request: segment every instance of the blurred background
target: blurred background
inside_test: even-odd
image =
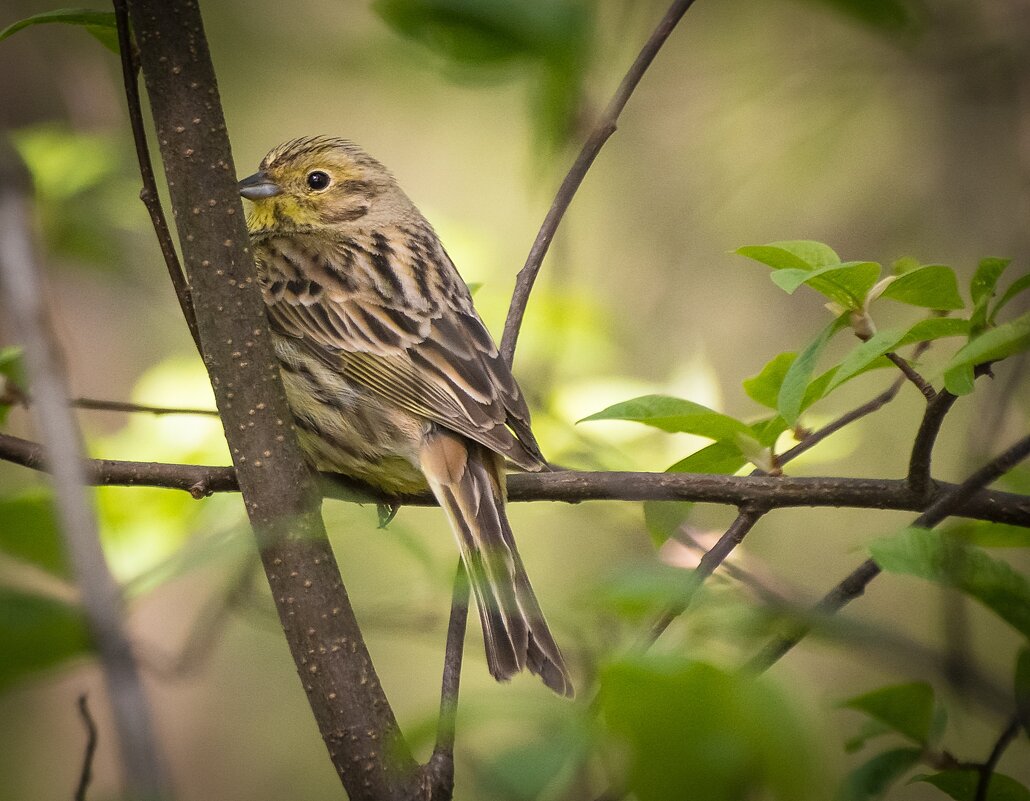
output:
[[[804,288],[791,298],[769,283],[768,270],[731,253],[738,246],[788,239],[824,240],[846,258],[890,263],[904,256],[955,267],[963,290],[982,256],[1012,257],[1014,273],[1026,273],[1030,247],[1030,6],[1025,0],[942,0],[929,4],[707,0],[689,11],[641,83],[558,232],[529,306],[515,363],[543,449],[552,461],[584,469],[664,470],[706,442],[625,422],[575,422],[620,400],[654,392],[684,397],[747,420],[763,413],[740,386],[779,352],[802,349],[830,319],[819,296]],[[514,281],[566,168],[667,4],[650,0],[451,3],[484,14],[481,30],[426,23],[424,2],[222,0],[202,5],[239,176],[249,175],[269,148],[295,136],[325,133],[353,139],[385,163],[436,228],[498,338]],[[172,491],[106,488],[95,493],[109,560],[127,589],[128,615],[178,799],[337,799],[342,793],[315,727],[260,575],[237,495],[195,501]],[[51,304],[75,396],[182,407],[214,407],[205,376],[175,301],[142,203],[116,57],[81,30],[57,25],[28,29],[0,43],[0,122],[33,173]],[[639,503],[515,504],[510,516],[540,599],[583,690],[574,710],[526,676],[499,687],[486,672],[477,622],[470,623],[459,723],[458,799],[593,798],[605,784],[605,765],[581,759],[592,681],[604,661],[628,647],[653,610],[652,579],[663,573]],[[59,557],[19,558],[0,556],[0,619],[9,642],[0,654],[0,797],[8,801],[70,797],[85,743],[74,700],[87,691],[102,732],[91,799],[113,798],[118,790],[117,755],[100,675],[69,628],[55,621],[45,644],[23,623],[43,608],[24,599],[73,600],[75,589]],[[404,508],[386,530],[376,530],[376,509],[329,501],[324,510],[347,584],[388,694],[421,756],[431,747],[455,551],[440,510]],[[842,747],[862,721],[836,704],[870,687],[930,677],[896,654],[811,640],[770,672],[811,749],[804,759],[809,795],[826,798],[855,760]],[[864,558],[863,543],[904,526],[910,513],[799,509],[765,517],[733,560],[797,602],[813,601]],[[935,476],[955,481],[1026,430],[1030,396],[1012,359],[949,416],[934,460]],[[81,422],[94,457],[225,464],[229,458],[214,418],[81,412]],[[902,476],[924,401],[910,386],[887,411],[860,421],[792,465],[791,475]],[[733,666],[760,642],[748,593],[715,581],[694,614],[673,626],[658,650]],[[847,615],[936,648],[944,636],[942,591],[912,579],[883,577]],[[43,481],[27,470],[0,463],[0,526],[44,547],[57,542]],[[948,747],[966,759],[984,759],[1001,723],[939,685],[952,713]],[[969,606],[969,637],[987,672],[1007,682],[1020,640],[995,618]],[[805,414],[814,428],[881,391],[894,377],[874,370]],[[726,528],[736,510],[696,506],[688,519],[698,538]],[[7,0],[0,27],[51,8],[47,3]],[[1009,750],[1002,770],[1030,780],[1025,742]],[[35,439],[28,413],[15,408],[5,430]],[[955,348],[932,348],[922,366],[930,378]],[[926,785],[902,788],[900,798],[944,797]],[[664,548],[665,565],[682,563],[685,553]],[[0,316],[0,346],[17,344]],[[1026,571],[1027,556],[1007,551],[1003,557]]]

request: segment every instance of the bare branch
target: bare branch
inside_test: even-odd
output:
[[[161,798],[165,793],[165,783],[147,701],[129,641],[122,628],[120,591],[101,549],[91,495],[84,489],[87,482],[80,433],[68,405],[67,386],[45,308],[39,270],[31,241],[28,207],[25,199],[27,178],[6,164],[0,164],[0,280],[7,309],[22,343],[36,399],[32,412],[45,440],[46,462],[51,465],[60,527],[79,588],[82,607],[99,656],[117,730],[128,794],[143,798]]]
[[[906,359],[893,352],[889,352],[884,355],[900,369],[906,379],[918,388],[928,402],[932,402],[936,398],[937,394],[933,388],[911,365]]]
[[[512,363],[516,344],[530,294],[544,258],[559,225],[582,181],[603,146],[616,130],[618,118],[642,77],[677,24],[695,0],[674,0],[631,66],[563,181],[532,246],[525,264],[518,275],[500,346],[500,350],[508,364]]]
[[[198,352],[203,357],[196,316],[189,284],[178,258],[160,200],[146,136],[137,79],[139,71],[138,55],[130,31],[126,0],[114,0],[114,5],[124,86],[131,126],[143,185],[140,196],[150,216],[161,251],[182,312]]]
[[[507,478],[509,502],[554,501],[573,503],[594,500],[631,501],[657,500],[702,502],[773,509],[796,507],[842,507],[922,511],[929,503],[946,496],[959,485],[936,481],[930,498],[920,498],[911,491],[904,480],[861,478],[732,476],[676,473],[561,471],[563,472],[510,474]],[[105,460],[85,460],[86,482],[96,486],[151,486],[187,491],[199,498],[212,493],[240,491],[234,468],[227,467]],[[1001,491],[982,489],[966,498],[951,514],[964,517],[1030,527],[1030,497]],[[347,476],[324,473],[324,497],[355,502],[423,506],[436,505],[430,493],[392,497]],[[8,435],[0,435],[0,459],[45,472],[47,462],[38,444]]]
[[[75,398],[70,403],[72,407],[87,410],[132,413],[142,413],[160,416],[165,415],[179,415],[218,416],[218,411],[209,409],[165,407],[117,401],[111,401],[88,398]]]
[[[948,517],[955,515],[965,502],[979,493],[988,485],[1030,455],[1030,435],[1019,441],[971,475],[967,480],[940,493],[919,517],[911,523],[911,527],[931,529]],[[827,594],[814,608],[814,615],[832,615],[863,594],[867,586],[882,570],[872,559],[867,559]],[[747,669],[757,672],[763,672],[788,652],[810,632],[810,626],[802,625],[789,634],[771,643],[747,664]]]
[[[86,801],[86,794],[92,779],[92,769],[98,741],[98,730],[88,706],[88,699],[86,694],[81,694],[78,699],[77,705],[86,730],[87,738],[79,781],[77,785],[74,797],[75,801]]]
[[[912,491],[921,496],[930,492],[932,483],[931,474],[932,451],[946,415],[958,398],[946,390],[942,390],[927,406],[915,439],[910,458],[907,481]]]
[[[977,785],[974,801],[987,801],[991,779],[1001,758],[1011,743],[1017,736],[1022,726],[1022,716],[1017,713],[1011,718],[1006,727],[999,736],[987,760],[979,769],[980,774]]]

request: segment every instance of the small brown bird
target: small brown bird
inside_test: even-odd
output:
[[[428,222],[380,163],[349,141],[325,136],[290,140],[268,152],[257,173],[239,182],[241,196],[253,202],[247,221],[284,384],[303,448],[315,468],[347,474],[393,493],[419,492],[428,485],[448,516],[471,580],[480,616],[490,673],[501,682],[527,667],[556,692],[570,697],[574,692],[564,660],[548,628],[523,566],[505,511],[505,458],[527,471],[547,466],[530,428],[529,411],[518,386],[474,308],[470,293]]]

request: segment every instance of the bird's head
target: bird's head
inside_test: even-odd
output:
[[[271,150],[262,161],[258,172],[239,182],[240,195],[253,203],[247,214],[248,227],[252,234],[265,231],[283,233],[335,229],[344,231],[356,225],[402,222],[414,209],[386,168],[356,145],[346,140],[327,137],[311,137],[289,141]]]

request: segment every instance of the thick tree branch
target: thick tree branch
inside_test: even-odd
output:
[[[701,474],[564,471],[560,472],[511,474],[507,477],[509,502],[554,501],[573,503],[594,500],[636,501],[655,500],[702,502],[773,509],[795,507],[842,507],[920,511],[959,486],[945,482],[936,482],[930,498],[921,498],[911,491],[904,480],[853,478],[730,476]],[[240,490],[233,467],[99,460],[85,460],[86,482],[97,486],[145,486],[184,490],[199,498],[215,492],[234,492]],[[964,501],[952,514],[969,518],[1030,527],[1030,496],[993,490],[980,490]],[[423,506],[436,504],[431,495],[386,496],[371,487],[339,474],[324,474],[324,497],[349,501]],[[45,472],[47,463],[39,445],[9,435],[0,435],[0,459]]]
[[[258,540],[262,562],[289,646],[331,759],[352,801],[406,800],[415,796],[416,768],[376,674],[348,598],[320,514],[319,486],[305,463],[294,433],[254,271],[225,123],[200,14],[195,0],[128,0],[128,9],[149,97],[207,367],[246,509]],[[184,487],[199,494],[213,489],[205,476]]]
[[[518,275],[503,333],[500,349],[507,362],[511,364],[529,297],[543,261],[559,225],[582,181],[603,146],[616,130],[618,118],[642,77],[677,24],[695,0],[674,0],[631,66],[564,179],[538,233],[525,263]]]
[[[43,299],[44,293],[30,232],[26,176],[0,154],[0,283],[5,308],[25,349],[25,360],[36,399],[32,410],[38,429],[45,438],[46,461],[52,468],[58,522],[80,594],[80,603],[98,654],[115,721],[128,795],[146,800],[164,797],[166,788],[148,704],[132,649],[122,626],[121,593],[104,557],[90,494],[85,489],[86,473],[81,436],[68,404],[67,384]]]
[[[128,110],[143,186],[139,195],[148,212],[174,289],[184,317],[198,352],[203,355],[190,288],[178,258],[160,200],[146,136],[137,78],[139,71],[138,53],[131,35],[126,0],[114,0],[114,6],[124,87]]]
[[[983,492],[984,488],[1030,455],[1030,435],[1019,441],[971,475],[966,481],[939,492],[924,512],[911,523],[910,527],[931,529],[948,517],[956,515],[970,499]],[[867,559],[828,593],[814,608],[813,617],[834,615],[849,603],[862,595],[868,585],[882,570],[872,559]],[[772,642],[747,664],[747,669],[757,672],[763,672],[788,652],[810,632],[810,625],[801,625],[789,634]]]

